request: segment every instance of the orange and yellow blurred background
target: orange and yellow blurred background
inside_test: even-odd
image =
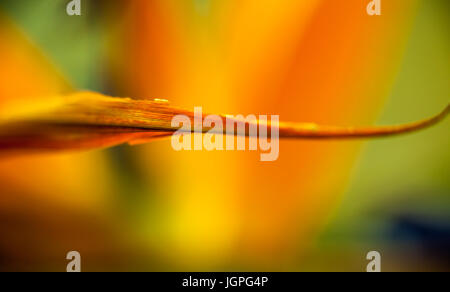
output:
[[[449,120],[433,128],[413,135],[368,141],[280,141],[280,157],[275,163],[260,162],[258,152],[189,151],[175,152],[167,139],[136,147],[125,146],[87,152],[34,154],[0,158],[0,271],[65,271],[67,251],[75,250],[81,253],[84,271],[365,271],[367,252],[375,249],[382,254],[384,270],[401,271],[449,270],[450,220],[450,149]],[[160,98],[187,109],[202,105],[206,112],[241,114],[277,114],[284,121],[310,122],[333,125],[395,124],[420,119],[436,113],[448,104],[450,93],[450,25],[448,17],[450,2],[446,0],[382,0],[382,16],[369,16],[366,12],[367,0],[332,1],[328,0],[144,0],[114,1],[82,0],[82,16],[66,15],[67,0],[1,0],[0,8],[0,108],[11,99],[26,99],[31,103],[45,96],[85,89],[139,99]]]

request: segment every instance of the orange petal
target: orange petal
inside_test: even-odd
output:
[[[180,129],[171,125],[172,119],[178,115],[184,115],[190,118],[193,124],[194,112],[172,107],[166,103],[155,101],[108,97],[100,94],[89,92],[80,92],[69,96],[52,98],[45,102],[25,109],[20,105],[10,106],[9,110],[4,112],[0,121],[0,150],[16,151],[25,149],[34,151],[49,150],[72,150],[91,149],[109,147],[125,143],[129,143],[133,145],[149,142],[158,138],[166,137]],[[324,126],[307,123],[281,123],[277,125],[267,124],[270,136],[270,129],[274,126],[278,127],[280,138],[325,139],[360,138],[365,138],[395,135],[419,130],[434,125],[446,117],[450,110],[449,105],[443,112],[436,116],[422,121],[396,126],[372,127],[348,127]],[[234,129],[223,129],[220,134],[236,134]],[[219,115],[224,126],[229,116],[225,115]],[[250,136],[249,129],[250,123],[246,122],[246,136]],[[207,133],[212,128],[204,128],[202,132]],[[190,131],[195,132],[193,126]]]

